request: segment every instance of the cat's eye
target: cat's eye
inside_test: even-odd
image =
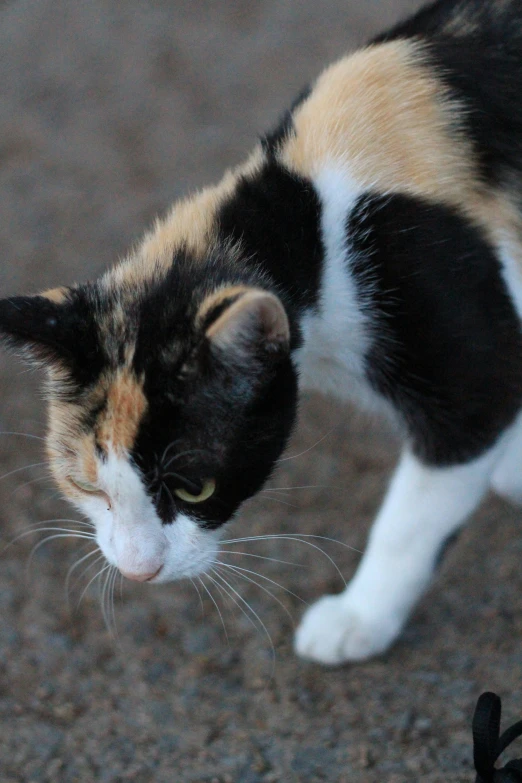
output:
[[[79,489],[83,492],[90,493],[98,493],[100,492],[99,488],[87,482],[84,482],[76,478],[69,477],[69,479],[74,486]]]
[[[74,487],[84,493],[96,495],[104,499],[107,504],[107,510],[111,510],[112,506],[111,501],[109,497],[104,491],[90,483],[79,480],[70,476],[69,475],[68,479]]]
[[[185,502],[195,504],[204,502],[214,494],[216,487],[216,483],[214,479],[208,479],[203,482],[202,488],[200,493],[196,495],[189,492],[183,488],[177,488],[173,490],[176,496]]]

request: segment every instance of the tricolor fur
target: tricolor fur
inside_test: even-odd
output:
[[[0,326],[8,341],[48,368],[50,412],[48,450],[52,469],[65,495],[92,517],[104,556],[132,578],[162,581],[202,573],[218,554],[219,529],[267,479],[292,430],[300,388],[317,387],[391,415],[404,430],[405,451],[357,575],[344,595],[323,599],[308,612],[297,635],[297,651],[330,664],[382,651],[396,636],[428,582],[442,545],[477,505],[491,482],[507,494],[522,497],[522,483],[514,466],[522,449],[517,419],[522,402],[522,10],[515,0],[442,0],[328,68],[298,98],[277,129],[264,137],[245,163],[226,173],[221,182],[175,205],[123,262],[93,283],[47,291],[37,297],[16,297],[0,302]]]

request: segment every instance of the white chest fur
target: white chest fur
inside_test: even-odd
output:
[[[361,188],[340,168],[332,166],[325,169],[315,178],[314,183],[322,205],[321,232],[324,249],[324,262],[317,310],[305,313],[302,322],[303,344],[295,356],[300,373],[300,384],[303,389],[313,389],[332,394],[341,399],[351,399],[365,409],[389,414],[390,410],[385,400],[374,392],[366,379],[365,368],[365,357],[370,345],[372,324],[370,308],[366,307],[351,273],[351,245],[346,229],[347,219],[361,193]]]

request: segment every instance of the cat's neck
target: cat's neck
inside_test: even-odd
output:
[[[221,183],[175,205],[170,213],[144,239],[136,254],[117,270],[119,283],[124,275],[135,279],[137,267],[144,276],[147,269],[171,269],[181,251],[194,259],[193,277],[199,278],[201,265],[208,270],[209,282],[262,286],[280,297],[288,314],[292,337],[291,344],[303,387],[329,388],[338,394],[349,385],[347,379],[364,382],[364,358],[369,338],[368,320],[350,269],[350,249],[344,222],[359,193],[339,170],[326,168],[312,179],[300,177],[291,171],[269,150],[258,148],[243,165],[225,175]]]
[[[241,181],[219,215],[219,226],[228,240],[241,246],[241,262],[245,270],[262,271],[271,290],[280,295],[284,302],[291,324],[295,362],[299,368],[300,387],[329,391],[339,397],[360,397],[366,401],[373,394],[369,393],[364,363],[370,339],[371,325],[363,304],[363,293],[352,275],[350,239],[346,231],[346,218],[361,193],[339,168],[326,168],[311,180],[302,179],[290,172],[275,159],[270,159],[254,177]]]

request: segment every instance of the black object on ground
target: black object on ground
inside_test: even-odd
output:
[[[495,693],[485,692],[478,699],[472,723],[474,764],[477,774],[475,783],[522,783],[522,759],[510,761],[502,769],[495,769],[494,765],[498,758],[514,740],[522,735],[522,719],[508,729],[500,736],[501,700]]]

